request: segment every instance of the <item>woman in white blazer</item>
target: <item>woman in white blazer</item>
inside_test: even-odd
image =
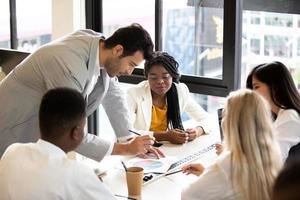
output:
[[[127,98],[130,110],[131,120],[135,129],[140,130],[152,131],[155,138],[159,141],[170,141],[171,143],[180,144],[190,141],[203,134],[209,132],[209,128],[204,121],[207,117],[207,114],[200,105],[197,104],[192,98],[186,85],[179,82],[180,75],[178,71],[178,63],[173,57],[164,52],[156,52],[152,59],[146,61],[145,66],[145,73],[147,80],[142,82],[128,90],[127,94]],[[197,127],[188,129],[184,132],[180,114],[185,112],[198,123]]]
[[[182,200],[199,200],[203,199],[208,200],[222,199],[231,200],[239,199],[248,200],[267,200],[271,198],[272,188],[275,179],[281,167],[281,162],[280,151],[273,134],[272,129],[271,113],[266,101],[257,93],[247,89],[244,89],[239,91],[233,92],[228,96],[223,115],[222,126],[224,134],[225,150],[215,163],[205,171],[201,164],[189,164],[183,167],[184,173],[193,174],[200,176],[198,180],[190,185],[182,191]]]
[[[285,65],[279,62],[270,62],[272,63],[267,63],[256,66],[249,74],[247,80],[247,88],[253,89],[261,94],[270,104],[274,119],[274,125],[276,137],[281,149],[283,159],[285,160],[287,158],[290,148],[300,142],[300,96],[298,91],[293,81],[292,77],[290,73]]]

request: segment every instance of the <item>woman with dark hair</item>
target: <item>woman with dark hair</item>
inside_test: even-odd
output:
[[[300,142],[300,96],[298,91],[293,81],[292,77],[290,73],[285,65],[279,62],[272,62],[259,65],[252,70],[248,76],[246,84],[247,88],[255,90],[259,93],[269,102],[273,116],[274,120],[274,128],[276,132],[276,137],[279,143],[282,153],[284,160],[288,155],[290,148]]]
[[[145,62],[145,68],[144,70],[147,80],[142,82],[128,90],[127,98],[134,129],[141,130],[151,131],[156,139],[159,141],[168,141],[172,143],[179,144],[194,140],[198,136],[203,134],[209,132],[208,127],[202,122],[207,118],[207,114],[191,97],[188,89],[186,85],[182,83],[179,83],[180,75],[178,69],[179,65],[176,60],[165,52],[156,52],[153,57]],[[185,130],[182,124],[181,115],[182,112],[186,112],[189,116],[199,123],[197,127]]]

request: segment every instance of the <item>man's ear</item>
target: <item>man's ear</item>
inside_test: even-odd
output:
[[[123,53],[123,46],[119,44],[115,46],[114,46],[112,50],[113,55],[117,57],[120,57]]]
[[[77,141],[81,139],[81,134],[78,127],[76,126],[73,128],[72,128],[70,136],[72,139]]]

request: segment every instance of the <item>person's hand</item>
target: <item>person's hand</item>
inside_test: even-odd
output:
[[[216,148],[216,154],[219,155],[223,152],[224,148],[224,146],[220,143],[216,143],[215,146],[216,144],[215,150]]]
[[[188,164],[182,167],[182,169],[183,173],[187,175],[192,174],[196,175],[197,176],[201,175],[204,171],[205,169],[203,165],[199,163],[200,164]]]
[[[148,152],[150,148],[151,150],[154,143],[154,138],[148,135],[145,135],[143,136],[134,137],[130,142],[129,140],[128,146],[128,150],[129,154],[137,155],[138,154],[144,154]]]
[[[160,158],[165,157],[165,156],[162,151],[158,150],[160,149],[152,146],[149,150],[148,148],[148,152],[144,154],[141,154],[137,155],[138,157],[146,159],[147,158],[155,158],[159,159]]]
[[[187,143],[189,137],[188,136],[189,134],[179,129],[173,129],[168,131],[167,132],[167,141],[168,141],[174,144],[180,144]]]
[[[190,129],[186,129],[186,131],[188,134],[188,141],[192,141],[197,137],[198,137],[199,134],[198,133],[196,129],[194,128],[188,128]]]

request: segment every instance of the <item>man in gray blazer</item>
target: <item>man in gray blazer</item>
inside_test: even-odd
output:
[[[119,86],[117,76],[124,75],[130,75],[135,67],[139,65],[144,59],[148,59],[152,55],[153,49],[153,43],[147,31],[137,23],[118,29],[113,35],[106,39],[102,35],[91,30],[81,30],[77,31],[43,46],[30,55],[13,70],[0,84],[0,157],[10,144],[18,142],[35,142],[39,138],[38,111],[39,105],[42,97],[48,90],[58,87],[67,87],[75,89],[83,95],[88,103],[87,114],[90,115],[102,104],[114,129],[117,139],[125,141],[130,136],[128,131],[131,127],[128,115],[128,111],[123,93]],[[77,151],[86,156],[99,161],[106,155],[113,154],[141,154],[151,150],[157,154],[162,152],[157,151],[152,148],[153,140],[150,136],[143,136],[134,138],[128,142],[122,143],[115,143],[109,142],[91,134],[87,134]]]

